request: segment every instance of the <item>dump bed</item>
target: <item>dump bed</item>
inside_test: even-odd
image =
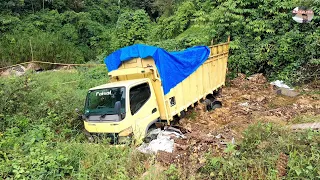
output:
[[[148,78],[152,79],[152,85],[157,98],[160,114],[160,118],[170,121],[176,115],[180,115],[180,112],[186,110],[196,102],[210,94],[225,84],[225,80],[226,74],[229,45],[229,42],[210,46],[203,50],[203,54],[196,54],[200,50],[190,51],[186,51],[190,54],[173,54],[173,58],[169,53],[161,54],[154,51],[155,56],[151,57],[150,56],[133,53],[132,57],[137,56],[136,58],[121,57],[123,58],[119,63],[113,60],[117,58],[119,59],[121,56],[116,52],[109,56],[110,59],[104,59],[110,72],[109,73],[110,81],[112,82],[129,80],[133,79]],[[169,66],[165,67],[159,61],[166,62],[170,61],[175,63],[173,67],[171,62]],[[185,66],[186,64],[194,66],[192,67]],[[116,55],[117,57],[111,57]],[[194,59],[198,57],[200,59]]]
[[[197,70],[171,90],[165,97],[167,107],[167,111],[171,120],[174,115],[179,113],[184,110],[186,111],[189,106],[193,106],[193,104],[201,99],[204,99],[208,94],[212,94],[213,92],[225,84],[225,80],[226,76],[228,55],[229,43],[225,43],[216,45],[210,47],[210,55],[208,58]]]

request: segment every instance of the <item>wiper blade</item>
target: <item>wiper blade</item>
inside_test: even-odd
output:
[[[105,113],[101,115],[100,118],[103,118],[107,115],[113,115],[113,113]]]

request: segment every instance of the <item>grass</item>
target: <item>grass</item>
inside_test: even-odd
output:
[[[314,115],[303,115],[299,116],[293,119],[291,123],[294,124],[305,123],[320,122],[320,115],[312,116]]]
[[[320,178],[320,166],[318,162],[320,159],[320,150],[319,146],[320,140],[320,132],[306,131],[298,133],[292,132],[281,126],[270,123],[259,123],[250,126],[244,133],[244,138],[242,142],[228,154],[223,157],[215,157],[209,154],[206,166],[202,168],[201,173],[204,178],[221,179],[277,179],[281,169],[278,167],[281,162],[285,169],[286,178],[291,179],[295,178],[300,179],[306,178],[309,179],[315,179]],[[286,154],[289,162],[282,162],[278,159],[281,153]]]
[[[77,114],[74,109],[78,108],[82,111],[87,91],[90,88],[108,82],[107,71],[102,67],[89,69],[81,68],[71,72],[67,71],[51,71],[39,73],[39,74],[30,72],[21,77],[5,78],[0,79],[1,88],[0,93],[1,102],[6,102],[0,104],[0,176],[4,179],[59,179],[63,178],[70,179],[127,179],[136,178],[146,171],[143,162],[149,158],[129,147],[119,148],[107,145],[103,142],[96,144],[92,144],[88,143],[82,131],[83,127],[83,122],[77,119]]]
[[[188,111],[186,117],[187,119],[196,120],[197,114],[198,114],[196,110],[192,109],[192,111],[191,109],[189,113]]]

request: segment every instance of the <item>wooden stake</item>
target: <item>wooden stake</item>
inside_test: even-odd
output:
[[[34,61],[33,50],[31,40],[30,38],[29,40],[31,51],[32,59],[31,63],[32,62]]]

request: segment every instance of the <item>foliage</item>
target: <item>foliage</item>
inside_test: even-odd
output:
[[[119,44],[119,47],[122,47],[134,44],[138,42],[142,42],[146,41],[149,29],[150,29],[150,21],[148,15],[142,10],[138,10],[132,13],[128,12],[121,14],[117,22],[116,29],[115,28]]]
[[[292,9],[298,6],[312,7],[314,14],[320,14],[319,1],[264,0],[256,1],[226,0],[213,1],[207,0],[154,0],[132,1],[103,0],[85,1],[74,0],[70,1],[61,0],[49,1],[27,1],[7,0],[0,3],[2,10],[0,18],[0,66],[4,66],[31,60],[33,51],[34,60],[40,60],[58,62],[81,63],[91,61],[101,61],[107,55],[119,48],[138,43],[142,43],[158,46],[170,51],[180,50],[197,45],[209,45],[212,38],[217,43],[226,41],[227,36],[231,36],[229,64],[229,71],[234,75],[240,72],[248,74],[263,73],[272,79],[281,79],[293,84],[304,83],[312,81],[319,77],[319,41],[320,37],[319,24],[319,17],[315,15],[312,21],[306,24],[299,24],[292,20]]]
[[[286,178],[291,179],[295,178],[300,179],[316,179],[320,177],[319,166],[318,162],[320,159],[319,139],[320,135],[319,132],[309,130],[304,132],[294,133],[270,123],[259,123],[251,126],[244,132],[244,140],[239,145],[239,150],[234,146],[230,148],[226,156],[222,157],[214,157],[209,155],[206,166],[201,169],[201,172],[204,177],[216,179],[250,179],[254,178],[263,179],[276,179],[279,172],[277,168],[277,164],[280,153],[287,154],[288,158],[288,161],[285,165],[287,169]]]
[[[315,45],[320,37],[318,32],[320,19],[316,16],[309,24],[299,24],[292,20],[291,10],[297,6],[297,2],[285,1],[280,2],[275,0],[273,1],[256,1],[252,2],[234,1],[226,1],[221,3],[212,13],[217,14],[224,14],[224,16],[210,16],[209,21],[214,27],[211,32],[213,37],[216,37],[220,41],[230,34],[232,39],[231,50],[231,55],[229,59],[229,68],[233,73],[240,72],[250,74],[259,72],[267,74],[270,78],[277,78],[288,81],[293,80],[292,76],[299,67],[309,63],[314,59],[318,59],[319,44]],[[319,13],[316,1],[313,5],[315,14]]]
[[[165,171],[165,173],[167,177],[168,180],[178,180],[179,178],[179,171],[174,164],[171,164],[168,169],[168,170]]]
[[[74,111],[78,107],[82,113],[87,90],[92,87],[108,82],[107,72],[104,66],[95,68],[82,68],[70,71],[50,71],[38,73],[34,73],[30,72],[21,77],[1,78],[0,101],[5,103],[0,103],[0,177],[4,178],[23,179],[59,179],[64,178],[79,179],[129,179],[140,175],[145,171],[143,163],[148,157],[137,152],[129,147],[124,147],[120,149],[102,143],[96,144],[91,144],[87,142],[83,133],[83,122],[78,119],[78,114]]]
[[[2,87],[0,93],[1,102],[0,109],[0,114],[4,115],[4,120],[0,122],[0,131],[4,131],[6,128],[17,127],[24,129],[28,126],[48,121],[47,126],[53,128],[58,132],[62,131],[60,129],[65,127],[73,129],[72,128],[82,123],[79,121],[73,121],[77,116],[74,110],[77,108],[82,108],[87,90],[92,86],[98,85],[108,81],[105,68],[101,67],[88,70],[80,70],[72,73],[68,72],[61,72],[57,73],[53,72],[44,72],[39,75],[37,75],[30,73],[20,78],[1,79],[1,83]],[[24,117],[20,127],[20,123],[15,122],[22,117]],[[86,75],[90,72],[90,76]]]

